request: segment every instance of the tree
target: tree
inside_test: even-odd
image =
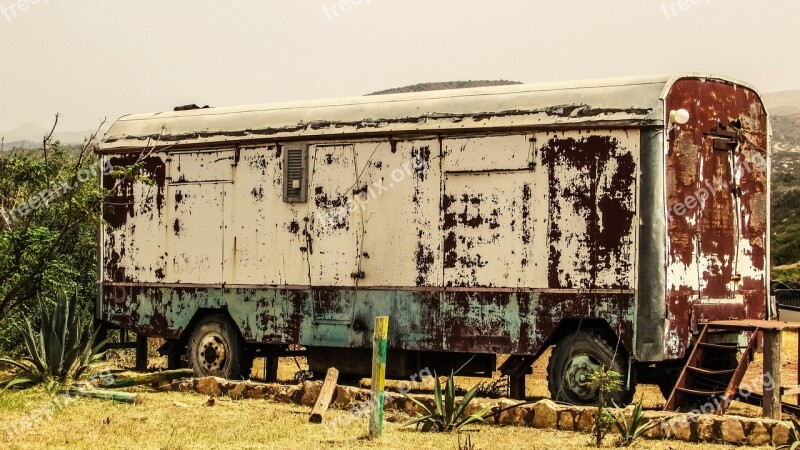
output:
[[[52,133],[44,138],[42,148],[37,150],[15,150],[0,156],[0,350],[12,350],[21,343],[19,334],[12,324],[18,321],[22,314],[31,314],[38,306],[38,297],[53,305],[53,299],[63,298],[77,291],[81,306],[90,305],[97,294],[98,243],[97,234],[102,222],[102,205],[105,199],[113,195],[125,181],[141,176],[141,163],[156,147],[144,148],[138,160],[133,166],[125,168],[101,167],[95,151],[99,129],[82,146],[66,147],[51,139]],[[111,175],[116,181],[111,189],[104,189],[98,179],[103,173]]]

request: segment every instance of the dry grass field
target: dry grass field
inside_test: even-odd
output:
[[[167,450],[190,449],[315,449],[320,448],[343,449],[459,449],[458,436],[454,434],[422,434],[402,426],[407,417],[388,413],[385,435],[377,442],[366,440],[366,421],[362,419],[343,429],[329,434],[322,425],[313,425],[308,422],[309,408],[260,400],[233,401],[219,398],[213,406],[205,406],[208,398],[195,394],[161,393],[141,388],[144,405],[133,406],[92,399],[79,399],[49,420],[44,420],[27,431],[13,438],[0,428],[0,449],[162,449]],[[467,431],[476,449],[581,449],[589,447],[589,435],[583,434],[510,427],[477,426]],[[24,417],[48,402],[49,397],[40,388],[25,392],[10,392],[0,397],[0,427]],[[528,396],[532,399],[548,397],[545,375],[547,360],[546,356],[536,364],[533,375],[528,376]],[[705,444],[691,445],[681,442],[644,440],[637,443],[633,448],[646,449],[723,449],[731,446]],[[797,337],[788,334],[784,341],[786,384],[793,384],[795,379]],[[647,408],[657,409],[665,402],[655,386],[640,386],[637,397],[641,396]],[[290,380],[298,368],[291,358],[282,363],[279,374],[281,379]],[[756,408],[737,404],[733,413],[755,417],[760,412]],[[458,378],[459,385],[466,388],[483,379]],[[758,358],[747,378],[757,377],[760,366]],[[332,411],[331,419],[347,412]],[[607,446],[612,448],[614,437],[608,437]],[[262,375],[257,364],[254,376]]]

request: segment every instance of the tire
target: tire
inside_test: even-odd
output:
[[[552,400],[570,404],[586,406],[598,405],[599,401],[598,391],[587,385],[589,375],[603,366],[622,375],[623,389],[607,396],[607,403],[613,402],[620,406],[625,406],[632,402],[636,387],[635,372],[632,368],[630,386],[626,388],[625,384],[629,366],[627,353],[620,345],[615,355],[615,345],[599,331],[590,329],[568,335],[558,342],[551,355],[548,366],[548,386]]]
[[[201,377],[213,376],[228,379],[234,379],[249,378],[253,363],[253,357],[247,349],[243,340],[237,328],[227,316],[222,314],[213,314],[202,319],[193,330],[188,343],[190,365],[196,376]]]

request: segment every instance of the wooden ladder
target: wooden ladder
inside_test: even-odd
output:
[[[713,334],[708,324],[704,324],[701,332],[693,348],[677,382],[664,408],[665,411],[674,411],[679,408],[698,403],[709,402],[714,405],[717,414],[724,414],[734,399],[747,370],[758,341],[760,329],[756,327],[750,336],[749,343],[745,346],[709,343],[709,336]],[[738,364],[735,369],[713,367],[714,359],[725,361],[725,357],[735,357],[742,349],[746,350],[738,360]]]

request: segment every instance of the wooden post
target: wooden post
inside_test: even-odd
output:
[[[148,341],[146,336],[141,334],[137,334],[136,349],[136,370],[140,372],[145,372],[148,368]]]
[[[763,369],[765,382],[763,391],[763,413],[764,417],[777,420],[781,420],[782,407],[781,402],[781,331],[764,331],[764,362]]]
[[[339,372],[336,368],[329,368],[321,390],[311,414],[310,419],[311,423],[319,424],[323,422],[325,413],[328,409],[336,390]]]
[[[515,374],[509,375],[509,394],[511,399],[518,400],[526,400],[526,379],[524,371],[522,375],[517,375]]]
[[[384,396],[386,365],[389,317],[375,317],[374,327],[373,356],[369,430],[369,439],[376,439],[381,436],[383,425]]]
[[[265,377],[265,381],[269,383],[274,383],[278,381],[278,377],[279,357],[276,355],[266,356],[264,363]]]

